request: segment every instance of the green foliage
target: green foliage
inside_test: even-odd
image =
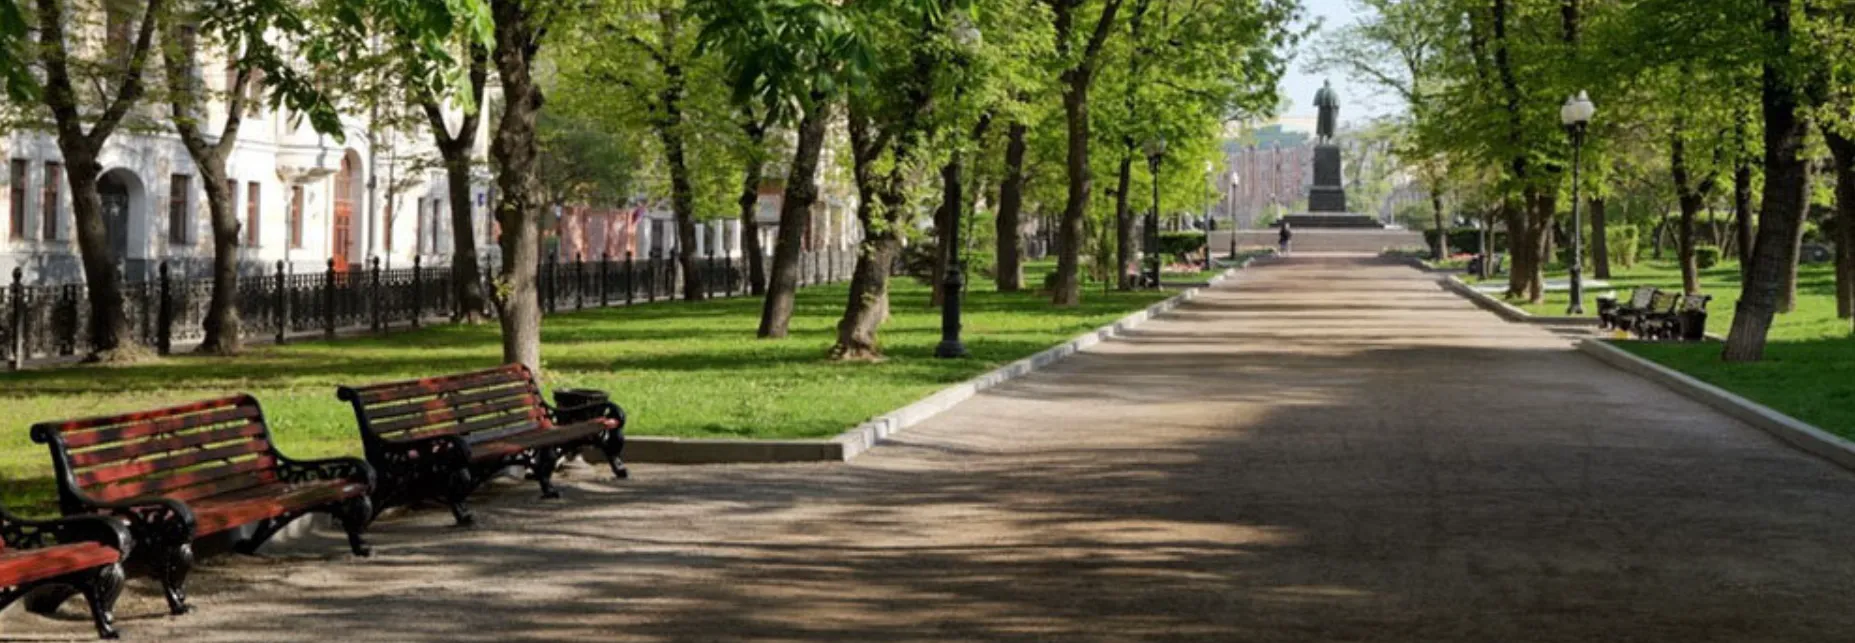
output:
[[[1206,234],[1199,231],[1162,231],[1159,235],[1158,251],[1164,256],[1176,260],[1180,258],[1203,250],[1206,243]]]
[[[1449,231],[1449,249],[1451,254],[1474,254],[1480,252],[1482,230],[1474,228],[1457,228]],[[1424,231],[1427,247],[1433,257],[1437,246],[1438,232],[1434,229]],[[1496,233],[1493,244],[1498,252],[1503,250],[1505,235]]]
[[[1635,266],[1640,253],[1640,229],[1634,226],[1624,225],[1606,227],[1608,258],[1612,264],[1629,268]]]
[[[1719,264],[1722,256],[1721,249],[1715,246],[1707,245],[1695,247],[1694,251],[1696,264],[1698,268],[1703,270],[1714,267]]]

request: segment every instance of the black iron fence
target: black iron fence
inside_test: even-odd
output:
[[[324,271],[294,274],[278,261],[274,274],[242,276],[237,292],[242,335],[283,343],[297,337],[332,336],[344,331],[367,330],[379,332],[457,317],[454,273],[450,266],[425,267],[416,258],[411,268],[383,269],[377,258],[368,263],[337,267],[332,259]],[[682,298],[684,285],[692,279],[711,298],[749,294],[748,269],[745,257],[701,257],[687,275],[675,258],[656,255],[638,258],[627,252],[623,257],[549,259],[541,264],[537,285],[543,314]],[[17,371],[28,362],[89,353],[87,287],[82,284],[26,285],[21,270],[16,268],[0,297],[0,364]],[[138,341],[163,353],[202,340],[212,289],[211,278],[171,278],[167,264],[160,264],[153,280],[124,284],[125,307]],[[854,268],[855,249],[833,249],[803,253],[799,273],[800,286],[848,280]],[[492,288],[496,265],[481,270],[486,289]]]

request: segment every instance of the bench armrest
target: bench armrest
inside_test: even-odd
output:
[[[545,402],[541,403],[548,415],[550,421],[557,423],[572,423],[595,418],[612,419],[617,421],[619,430],[626,426],[626,415],[623,409],[615,403],[607,401],[567,407],[556,407]],[[563,418],[572,418],[563,422]]]
[[[284,480],[290,482],[346,480],[365,484],[370,491],[376,487],[376,477],[373,468],[362,459],[350,457],[341,457],[311,460],[298,460],[289,458],[278,453],[280,473]]]
[[[20,518],[0,509],[0,534],[8,548],[29,549],[59,544],[68,544],[80,542],[95,542],[118,550],[122,558],[127,559],[133,543],[126,525],[122,520],[113,517],[86,515],[47,520],[32,520]]]
[[[183,503],[173,499],[156,496],[143,496],[115,502],[91,502],[86,509],[119,518],[127,522],[131,533],[141,542],[156,541],[170,545],[190,542],[195,537],[196,521],[190,509]]]

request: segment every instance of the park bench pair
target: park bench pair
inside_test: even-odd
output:
[[[1621,303],[1609,298],[1598,299],[1600,327],[1627,331],[1642,339],[1698,341],[1704,337],[1707,308],[1712,296],[1665,291],[1652,287],[1635,287],[1629,301]]]
[[[551,482],[555,466],[572,449],[587,445],[602,449],[616,475],[626,477],[622,459],[624,413],[606,400],[560,410],[542,401],[531,372],[518,365],[452,376],[339,389],[338,397],[353,404],[368,459],[291,460],[276,449],[258,400],[242,395],[135,413],[34,425],[32,439],[51,447],[61,509],[66,516],[110,515],[123,521],[133,542],[148,552],[172,613],[187,612],[185,582],[193,564],[192,544],[199,537],[249,527],[234,549],[250,554],[291,521],[309,513],[329,513],[341,523],[355,556],[371,554],[362,534],[381,509],[433,496],[448,502],[460,525],[472,522],[464,498],[497,470],[516,465],[532,469],[545,497],[559,497]],[[120,583],[121,570],[99,572],[127,554],[131,538],[120,538],[108,560],[94,551],[57,568],[60,574],[89,574],[79,586],[92,601],[101,635],[110,636],[108,608]],[[42,576],[13,580],[16,587],[50,578]],[[0,583],[6,582],[6,559],[0,559]],[[9,519],[7,524],[34,525]]]

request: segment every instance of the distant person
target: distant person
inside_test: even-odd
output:
[[[1280,226],[1279,233],[1279,253],[1287,256],[1290,252],[1293,233],[1289,222],[1283,221]]]

